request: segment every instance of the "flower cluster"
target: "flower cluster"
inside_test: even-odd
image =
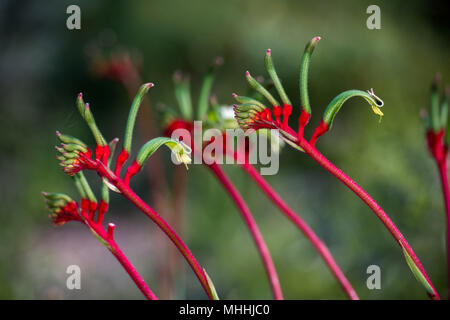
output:
[[[361,199],[376,215],[388,230],[402,249],[409,267],[418,280],[422,283],[430,297],[434,299],[440,298],[419,260],[396,226],[386,213],[370,196],[365,190],[321,154],[315,147],[316,140],[331,128],[336,115],[347,100],[353,97],[361,97],[369,103],[373,112],[381,118],[384,113],[380,110],[383,106],[383,101],[375,95],[373,89],[367,91],[355,90],[348,90],[336,96],[325,109],[320,123],[315,129],[308,142],[304,136],[304,129],[310,119],[312,110],[310,105],[308,91],[308,75],[311,55],[321,37],[315,37],[306,45],[302,59],[300,69],[300,89],[301,111],[298,120],[298,130],[293,130],[289,125],[289,117],[292,111],[292,105],[275,70],[272,60],[271,51],[267,50],[265,58],[265,66],[274,84],[276,90],[283,104],[280,104],[269,91],[265,88],[246,71],[246,77],[249,84],[260,96],[264,98],[273,106],[271,110],[257,99],[233,95],[238,104],[234,106],[235,116],[241,127],[245,129],[278,129],[281,134],[280,137],[287,143],[300,151],[304,152],[345,185]],[[436,141],[442,139],[439,131],[442,127],[443,120],[447,123],[447,114],[442,121],[437,115],[438,102],[433,102],[432,106],[431,123],[433,127],[434,133],[430,134],[429,143],[433,153],[436,148]],[[446,106],[441,113],[448,113]]]
[[[82,221],[82,220],[79,214],[78,206],[77,202],[73,200],[68,196],[64,194],[60,193],[50,193],[42,192],[42,194],[46,200],[47,205],[47,209],[51,212],[50,217],[55,225],[59,226],[64,224],[69,221]]]
[[[72,178],[81,196],[79,204],[66,195],[58,193],[43,193],[55,224],[60,225],[72,220],[82,221],[89,225],[96,224],[100,227],[108,207],[109,199],[109,189],[121,193],[117,184],[122,183],[127,187],[132,176],[138,173],[148,158],[163,144],[170,148],[180,163],[190,164],[190,149],[178,141],[163,137],[150,140],[141,148],[132,164],[127,168],[124,179],[120,179],[120,172],[122,167],[128,159],[131,148],[131,139],[136,115],[144,95],[154,85],[149,83],[142,86],[132,105],[125,132],[124,144],[121,152],[117,158],[114,174],[110,168],[118,138],[113,139],[108,145],[98,128],[88,103],[84,103],[81,92],[77,97],[76,104],[81,115],[91,130],[96,142],[94,153],[82,140],[56,131],[57,137],[61,143],[56,149],[59,153],[57,157],[64,172]],[[84,170],[95,170],[102,179],[102,198],[99,203],[83,173]]]
[[[131,153],[132,137],[137,113],[144,96],[154,84],[148,83],[141,86],[138,93],[133,101],[128,118],[121,152],[117,157],[114,170],[110,168],[118,138],[114,139],[108,144],[97,126],[88,103],[84,103],[82,95],[78,95],[76,102],[78,110],[93,134],[96,144],[93,152],[85,143],[74,137],[57,132],[57,136],[61,143],[56,149],[59,153],[57,157],[65,173],[72,178],[82,198],[78,203],[66,195],[58,193],[44,193],[53,222],[57,225],[61,225],[69,221],[79,221],[88,227],[99,240],[103,244],[112,252],[145,296],[149,299],[157,299],[125,256],[115,242],[113,236],[115,225],[110,222],[105,230],[102,223],[109,206],[109,189],[120,193],[136,206],[163,230],[175,245],[190,265],[208,296],[212,299],[216,297],[213,291],[213,285],[188,248],[172,228],[155,211],[139,198],[129,186],[130,179],[139,172],[147,160],[162,146],[167,146],[175,156],[178,161],[186,165],[190,163],[190,148],[178,141],[164,137],[160,137],[152,139],[143,145],[137,154],[135,159],[128,167],[123,178],[121,176],[121,170],[127,161]],[[84,175],[84,170],[94,170],[102,180],[101,193],[101,200],[97,201],[96,197]]]
[[[270,49],[266,50],[265,61],[265,65],[276,90],[281,99],[281,103],[256,79],[252,77],[249,71],[246,71],[246,79],[251,88],[255,90],[260,96],[265,98],[270,104],[271,108],[267,107],[264,103],[257,99],[250,97],[233,94],[234,99],[238,102],[234,106],[235,117],[239,124],[244,129],[276,129],[280,130],[281,136],[284,141],[298,149],[298,141],[303,138],[303,130],[309,121],[311,114],[311,109],[307,89],[307,77],[309,66],[310,56],[321,37],[314,37],[307,45],[302,60],[300,74],[300,80],[301,112],[298,120],[299,126],[297,131],[293,130],[289,125],[289,118],[292,113],[292,104],[278,76],[273,63]],[[313,145],[319,136],[325,133],[330,129],[335,116],[345,102],[350,98],[358,96],[363,97],[370,105],[374,113],[382,117],[383,113],[380,109],[383,105],[383,101],[374,94],[373,89],[367,91],[355,90],[349,90],[342,93],[335,97],[326,108],[321,122],[312,136],[310,143]]]

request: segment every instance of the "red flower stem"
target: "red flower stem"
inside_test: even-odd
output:
[[[270,282],[274,298],[277,300],[282,300],[283,296],[278,276],[272,259],[269,250],[259,229],[249,209],[241,195],[217,163],[213,163],[208,166],[217,177],[236,204],[241,212],[245,222],[247,225],[260,254]]]
[[[312,158],[320,165],[342,182],[359,197],[362,201],[368,205],[370,209],[374,212],[401,247],[405,249],[416,265],[418,267],[433,290],[433,294],[428,294],[431,299],[440,299],[439,295],[434,287],[420,261],[402,234],[380,206],[372,199],[368,193],[363,190],[360,186],[343,172],[335,166],[327,159],[315,148],[312,146],[302,137],[298,143],[299,146]]]
[[[343,273],[334,259],[327,247],[309,226],[309,225],[298,216],[283,200],[272,188],[268,182],[261,176],[254,166],[246,162],[246,163],[240,165],[256,183],[266,194],[272,201],[299,229],[306,237],[316,249],[322,257],[333,274],[349,298],[353,300],[359,300],[359,298],[352,286]]]
[[[168,223],[152,209],[121,179],[114,175],[103,167],[99,166],[98,169],[100,174],[106,177],[109,181],[115,185],[122,195],[135,205],[140,210],[152,220],[170,239],[184,257],[194,272],[206,293],[209,299],[213,299],[213,295],[210,288],[206,277],[201,267],[189,249],[186,245]]]
[[[156,296],[149,288],[144,281],[135,268],[114,241],[109,240],[108,243],[111,247],[110,250],[129,275],[132,279],[136,285],[147,299],[152,300],[159,300]]]
[[[449,293],[448,295],[450,300],[450,192],[449,187],[448,174],[447,157],[445,156],[443,161],[436,163],[438,164],[440,177],[445,205],[446,211],[446,227],[447,237],[447,257],[448,279],[448,287]]]
[[[159,300],[156,296],[148,286],[138,272],[119,247],[111,236],[110,237],[100,224],[98,224],[91,220],[86,219],[85,222],[107,245],[107,247],[110,251],[116,258],[128,274],[139,289],[148,300]]]

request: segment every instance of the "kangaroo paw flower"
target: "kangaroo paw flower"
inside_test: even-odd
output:
[[[77,203],[68,196],[64,194],[60,193],[52,193],[42,192],[42,194],[46,200],[48,210],[51,212],[50,217],[55,225],[59,226],[64,224],[70,221],[83,221],[79,214],[78,207]]]

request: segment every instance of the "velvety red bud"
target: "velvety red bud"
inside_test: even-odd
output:
[[[273,113],[276,121],[278,125],[281,125],[281,120],[282,110],[280,106],[273,106]]]
[[[288,126],[288,121],[290,116],[292,112],[292,106],[288,104],[284,104],[283,107],[282,114],[283,112],[283,129],[286,129]]]
[[[106,165],[107,165],[110,154],[110,149],[108,145],[105,145],[103,148],[102,162]]]
[[[88,199],[82,198],[81,201],[81,215],[85,217],[87,216],[87,214],[90,202]]]
[[[89,216],[92,220],[93,219],[98,206],[97,202],[91,201],[89,201],[89,206],[88,210],[89,212]]]
[[[109,205],[108,203],[107,203],[102,199],[100,202],[98,209],[98,214],[97,223],[100,224],[102,223],[103,219],[104,216],[108,209]]]
[[[302,109],[299,119],[298,138],[299,139],[303,138],[303,134],[305,126],[306,126],[309,121],[310,117],[310,114],[304,109]]]
[[[119,176],[120,174],[121,169],[123,165],[127,160],[129,156],[129,154],[127,150],[123,149],[122,150],[119,154],[116,161],[115,175]]]

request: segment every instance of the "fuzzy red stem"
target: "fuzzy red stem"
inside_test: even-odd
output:
[[[156,296],[148,287],[145,283],[141,276],[139,275],[137,271],[127,258],[120,249],[114,242],[108,241],[109,245],[112,246],[110,250],[126,271],[146,298],[150,300],[159,300]]]
[[[359,298],[352,286],[343,273],[334,259],[327,247],[303,219],[300,218],[283,200],[272,188],[268,182],[264,179],[254,167],[254,166],[248,163],[241,164],[241,166],[274,203],[279,207],[281,211],[285,213],[286,217],[292,221],[307,238],[320,254],[333,274],[336,278],[346,294],[352,300],[359,300]]]
[[[139,289],[148,300],[159,300],[156,296],[152,291],[147,285],[135,268],[125,255],[121,250],[111,236],[110,238],[101,225],[97,224],[89,220],[85,221],[89,228],[93,229],[96,234],[106,242],[110,251],[116,258],[126,271]]]
[[[189,249],[186,245],[168,223],[152,209],[122,180],[118,177],[112,174],[112,172],[108,171],[103,167],[98,168],[100,174],[106,177],[109,181],[115,185],[125,198],[126,198],[153,221],[171,240],[185,258],[197,277],[206,293],[209,299],[213,299],[213,295],[210,288],[206,277],[201,267]]]
[[[213,163],[208,166],[217,177],[236,204],[241,212],[244,219],[250,231],[263,261],[264,266],[268,275],[274,298],[277,300],[282,300],[283,296],[278,276],[272,259],[269,250],[259,229],[250,211],[241,195],[217,163]]]
[[[450,194],[448,176],[447,156],[443,159],[445,160],[438,163],[440,177],[445,205],[446,211],[446,220],[447,254],[447,258],[448,280],[448,291],[449,289],[448,297],[450,300]]]
[[[301,138],[298,144],[309,156],[325,169],[346,185],[351,190],[365,203],[366,203],[381,221],[401,247],[405,249],[416,265],[421,271],[429,284],[433,290],[433,294],[428,294],[431,299],[440,299],[439,295],[434,287],[420,261],[402,234],[380,206],[371,198],[369,194],[362,189],[359,185],[334,165],[327,159],[316,149],[312,146],[303,138]]]

